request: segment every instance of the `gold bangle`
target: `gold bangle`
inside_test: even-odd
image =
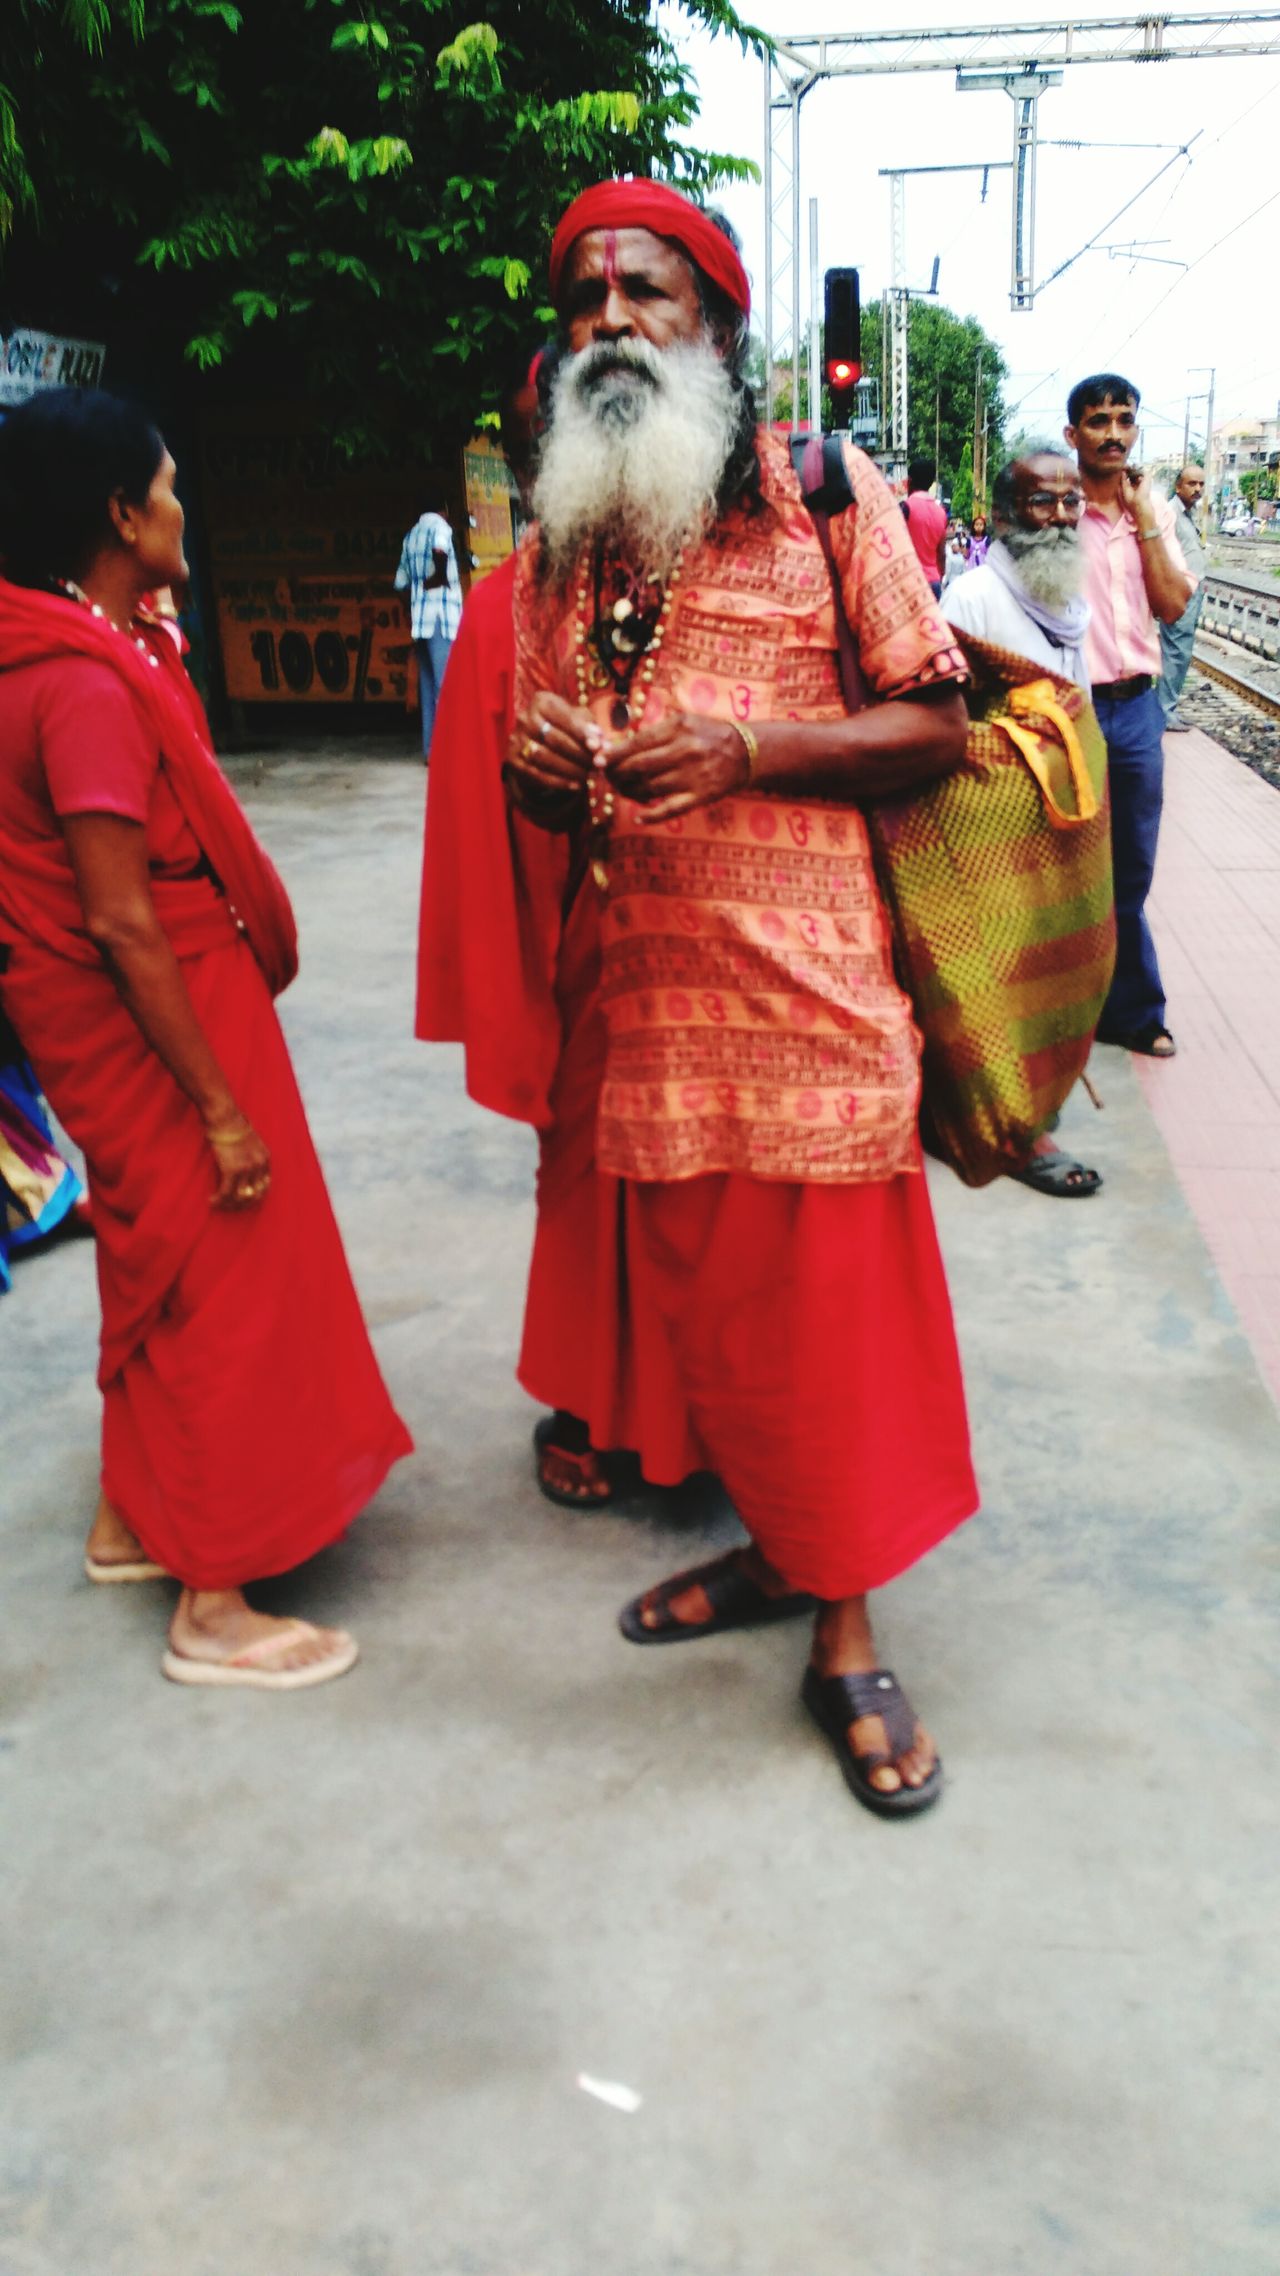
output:
[[[756,776],[759,759],[759,748],[757,739],[753,731],[747,726],[733,719],[730,723],[741,740],[747,756],[747,774],[745,787],[750,787]]]
[[[216,1130],[205,1129],[206,1141],[212,1145],[239,1143],[252,1134],[252,1126],[247,1119],[242,1119],[237,1126]]]

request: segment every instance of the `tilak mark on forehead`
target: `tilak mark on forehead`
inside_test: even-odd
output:
[[[619,282],[619,273],[617,263],[617,232],[609,228],[605,233],[603,280],[607,288],[613,289]]]

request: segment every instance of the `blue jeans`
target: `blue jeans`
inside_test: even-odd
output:
[[[1164,1024],[1166,1006],[1155,946],[1145,914],[1145,903],[1152,883],[1163,800],[1163,709],[1153,688],[1125,702],[1097,695],[1094,703],[1108,753],[1117,944],[1116,970],[1100,1023],[1100,1034],[1131,1035]]]
[[[452,643],[446,635],[436,632],[413,642],[417,656],[423,756],[428,757],[439,694]]]
[[[1194,639],[1204,597],[1204,588],[1202,584],[1192,597],[1183,614],[1174,624],[1161,626],[1161,640],[1163,671],[1157,694],[1166,720],[1175,709],[1191,664]]]

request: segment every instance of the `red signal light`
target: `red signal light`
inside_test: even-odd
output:
[[[856,268],[834,268],[826,271],[824,286],[824,318],[823,349],[827,382],[833,394],[842,399],[854,388],[861,376],[861,337],[859,280]]]

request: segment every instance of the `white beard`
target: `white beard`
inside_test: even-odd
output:
[[[708,338],[658,351],[643,340],[598,341],[563,363],[556,384],[549,429],[542,442],[533,502],[553,578],[566,581],[585,544],[602,537],[618,548],[638,575],[666,579],[683,547],[707,533],[716,518],[719,486],[734,446],[740,403],[722,358]]]
[[[1077,529],[1069,526],[1032,531],[1014,525],[1001,531],[1001,540],[1030,599],[1058,612],[1080,595],[1085,568]]]

